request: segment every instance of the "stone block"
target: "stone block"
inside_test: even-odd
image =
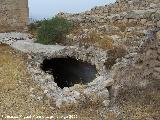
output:
[[[21,31],[25,29],[28,23],[29,17],[28,0],[1,0],[0,3],[0,12],[1,10],[0,14],[1,18],[0,16],[0,32],[4,32],[17,31]]]
[[[156,34],[157,39],[160,41],[160,32],[159,30]]]

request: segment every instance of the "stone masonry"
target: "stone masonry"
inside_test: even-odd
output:
[[[23,31],[26,27],[28,23],[29,10],[28,7],[28,0],[0,0],[0,12],[1,10],[0,15],[0,32],[18,31]]]

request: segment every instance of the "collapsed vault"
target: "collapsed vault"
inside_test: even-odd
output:
[[[45,94],[50,98],[55,101],[56,106],[60,107],[63,105],[70,105],[78,103],[86,103],[86,99],[87,101],[92,100],[90,101],[97,100],[102,100],[107,106],[110,98],[109,95],[108,87],[109,87],[113,84],[113,80],[105,67],[105,63],[108,57],[107,56],[107,52],[101,49],[92,47],[86,48],[88,49],[81,47],[82,48],[72,47],[67,47],[59,51],[52,52],[51,54],[47,54],[43,53],[33,55],[33,58],[31,58],[30,67],[29,65],[29,70],[31,73],[34,80],[41,86],[44,91]]]
[[[78,60],[75,59],[70,57],[65,57],[67,58],[59,58],[45,59],[41,65],[41,69],[46,72],[53,75],[54,79],[54,82],[57,83],[58,86],[63,89],[65,87],[70,87],[75,85],[73,84],[86,84],[93,81],[93,80],[96,76],[96,67],[93,65],[89,64],[89,63]]]

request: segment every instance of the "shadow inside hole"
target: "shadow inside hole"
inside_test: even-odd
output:
[[[53,75],[54,79],[54,80],[60,88],[69,87],[74,86],[74,84],[86,84],[93,81],[96,77],[97,72],[96,69],[95,65],[91,65],[90,63],[84,62],[80,60],[79,60],[69,57],[65,58],[59,58],[45,59],[41,65],[41,69],[46,72]]]

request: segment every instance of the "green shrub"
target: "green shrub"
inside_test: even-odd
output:
[[[29,24],[28,26],[29,32],[34,33],[32,32],[37,32],[38,28],[40,28],[40,27],[42,24],[43,20],[41,21],[34,21],[34,22]]]
[[[47,44],[62,43],[64,40],[65,42],[66,36],[71,30],[73,26],[73,24],[69,21],[63,18],[59,17],[54,17],[54,18],[47,20],[40,21],[39,23],[38,23],[40,27],[38,28],[37,35],[37,41],[38,43]]]

